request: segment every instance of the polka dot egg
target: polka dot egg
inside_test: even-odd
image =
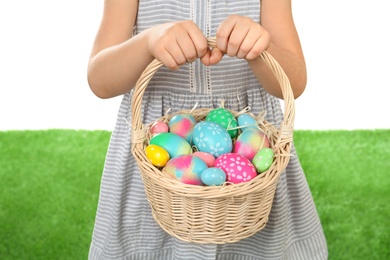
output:
[[[220,168],[225,172],[227,177],[226,181],[236,184],[250,181],[258,175],[254,166],[248,159],[243,156],[239,154],[233,153],[226,153],[217,158],[215,162],[214,167]]]
[[[208,113],[206,117],[206,121],[213,122],[217,123],[225,128],[228,132],[231,138],[233,138],[237,137],[238,133],[238,128],[237,130],[238,123],[236,119],[232,113],[228,110],[224,108],[220,108],[214,109]]]
[[[252,162],[259,173],[261,173],[267,171],[270,167],[273,161],[274,157],[274,153],[272,149],[270,148],[263,148],[258,151],[254,157]]]

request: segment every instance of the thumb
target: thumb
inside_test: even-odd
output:
[[[211,50],[208,48],[206,52],[200,59],[202,63],[206,66],[212,65],[210,64]]]
[[[221,61],[224,54],[224,53],[217,48],[212,48],[211,53],[209,59],[210,65],[214,65],[220,62]]]

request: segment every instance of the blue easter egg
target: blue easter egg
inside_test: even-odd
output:
[[[251,116],[248,114],[242,114],[238,116],[237,120],[240,127],[241,131],[244,131],[248,129],[249,128],[257,128],[257,123],[255,119]]]
[[[212,154],[215,158],[225,153],[231,152],[233,148],[232,140],[229,134],[225,128],[218,124],[213,122],[205,121],[201,121],[196,124],[193,130],[193,141],[195,146],[197,147],[198,151],[205,152]]]
[[[204,170],[201,174],[201,179],[204,184],[208,186],[218,186],[222,184],[226,181],[226,173],[220,168],[215,167],[211,167]]]

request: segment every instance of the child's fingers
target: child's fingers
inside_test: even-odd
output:
[[[185,60],[187,63],[195,61],[195,60],[197,57],[197,51],[196,47],[193,42],[189,35],[183,35],[178,37],[176,41],[184,56]],[[181,65],[185,63],[179,63]]]
[[[157,59],[165,66],[173,70],[175,70],[179,68],[179,66],[177,62],[173,56],[170,52],[166,50],[166,51],[160,53],[156,59]]]
[[[270,42],[270,34],[268,33],[264,33],[256,42],[253,46],[253,48],[249,51],[245,57],[246,60],[252,60],[258,58],[261,53],[268,49]]]
[[[208,51],[207,39],[206,38],[198,27],[197,27],[188,32],[189,38],[190,37],[194,47],[195,47],[196,53],[196,57],[199,58],[203,57]]]
[[[201,62],[206,66],[209,66],[210,65],[210,61],[211,51],[209,48],[204,55],[200,58]]]
[[[202,57],[206,52],[208,48],[207,45],[207,40],[201,31],[193,21],[178,21],[159,25],[148,30],[148,46],[150,54],[162,62],[167,68],[176,69],[180,66],[188,62],[193,62],[198,57]]]
[[[246,37],[248,33],[249,29],[250,28],[243,26],[238,25],[240,24],[236,24],[231,34],[229,39],[226,54],[232,57],[236,56],[239,58],[245,57],[246,53],[240,57],[238,55],[242,46],[242,44],[246,41],[247,41]],[[249,40],[244,48],[248,48],[247,46],[249,42]],[[242,49],[241,52],[243,51]]]
[[[223,21],[217,31],[217,47],[223,52],[232,57],[243,58],[250,60],[257,58],[263,51],[267,49],[270,43],[270,34],[259,24],[250,19],[251,18],[236,15],[232,15]]]
[[[227,54],[230,56],[235,56],[238,58],[243,58],[247,56],[247,55],[253,48],[258,39],[262,36],[262,29],[261,25],[246,17],[241,17],[237,22],[230,36],[228,46]]]
[[[224,54],[217,48],[212,48],[210,58],[210,65],[214,65],[220,62],[221,61]]]
[[[201,62],[205,65],[207,66],[214,65],[220,62],[221,61],[224,54],[218,49],[217,48],[213,48],[210,50],[209,48],[206,54],[202,57],[201,58]]]
[[[232,32],[235,26],[237,21],[234,16],[229,16],[228,18],[223,21],[217,30],[216,37],[216,42],[218,49],[224,53],[226,53],[228,48],[229,39]]]
[[[243,58],[247,56],[247,55],[253,48],[258,39],[259,39],[260,35],[255,31],[248,30],[246,34],[247,35],[242,36],[242,35],[237,36],[237,38],[240,39],[239,37],[243,37],[237,50],[235,56],[237,56],[237,58]],[[230,47],[230,42],[229,45]]]

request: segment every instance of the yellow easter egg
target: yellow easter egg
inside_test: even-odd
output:
[[[146,156],[152,164],[158,167],[164,167],[169,160],[170,158],[169,153],[163,148],[157,145],[151,144],[146,147],[145,152]]]

